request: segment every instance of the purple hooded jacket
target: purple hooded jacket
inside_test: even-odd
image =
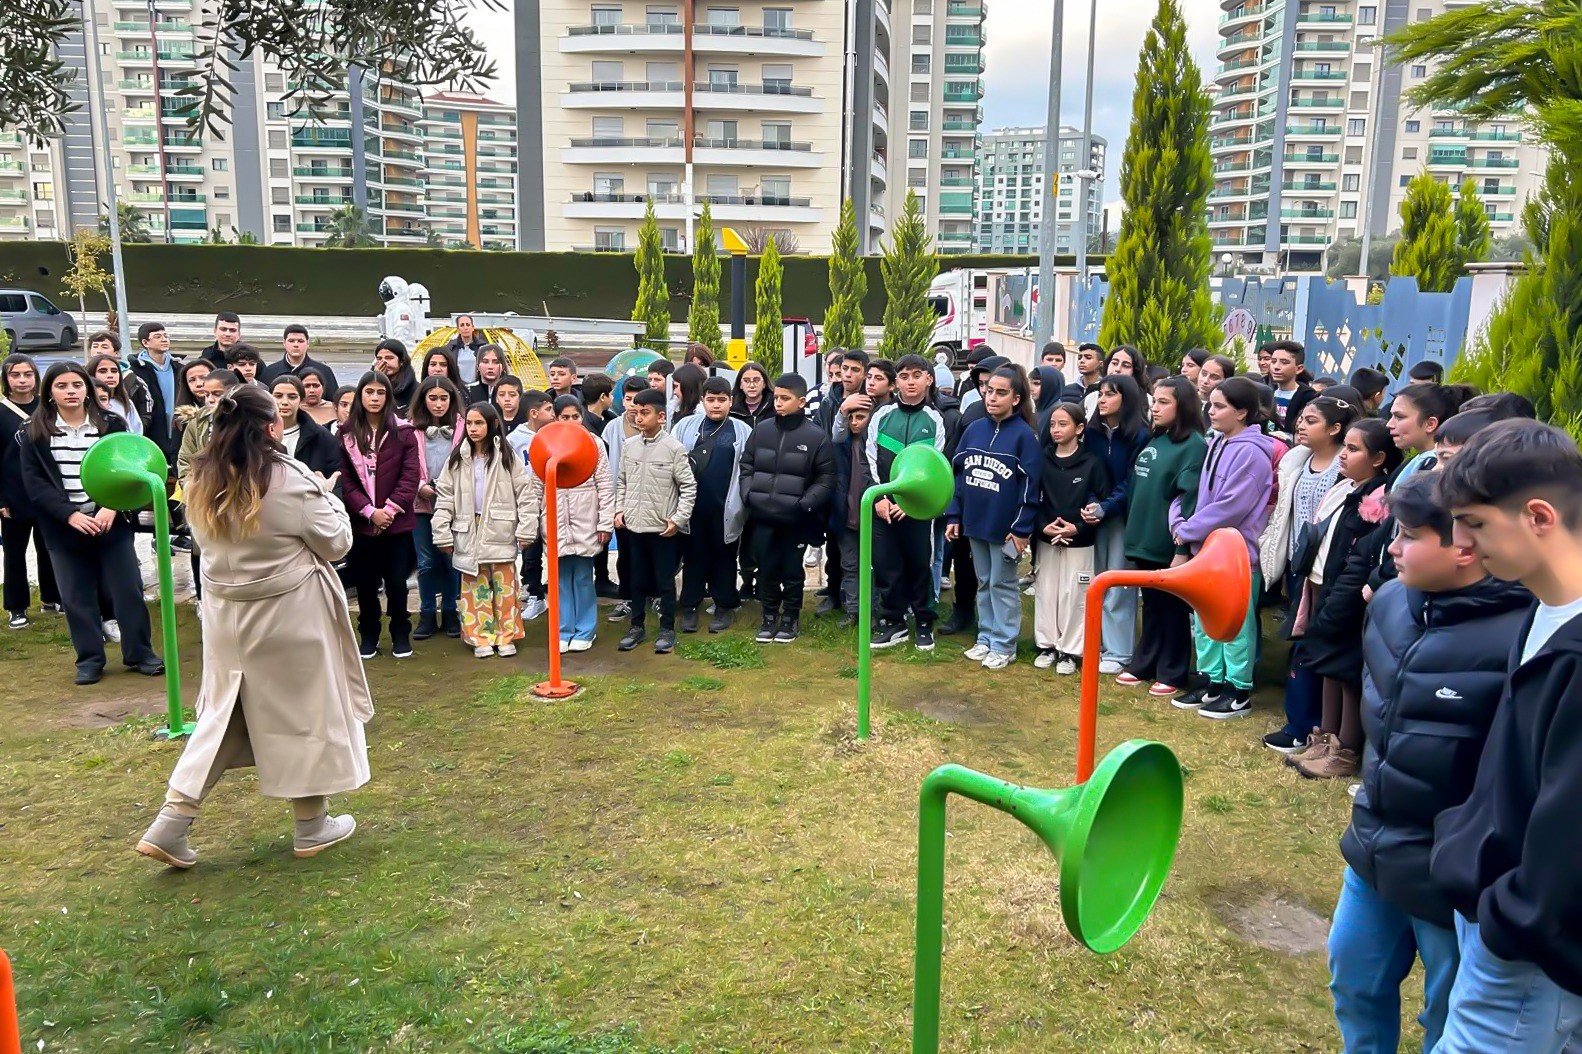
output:
[[[1253,572],[1259,572],[1258,541],[1269,517],[1268,499],[1273,485],[1273,441],[1256,428],[1248,428],[1228,439],[1218,436],[1212,438],[1200,477],[1194,513],[1185,517],[1179,497],[1171,504],[1170,519],[1172,534],[1196,553],[1211,531],[1225,526],[1238,530],[1247,544]]]

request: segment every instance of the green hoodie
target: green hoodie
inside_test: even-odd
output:
[[[1177,552],[1169,527],[1171,503],[1179,497],[1189,513],[1197,494],[1199,476],[1205,460],[1207,444],[1203,436],[1194,433],[1178,443],[1165,435],[1155,436],[1138,455],[1135,461],[1124,536],[1125,558],[1168,566]]]

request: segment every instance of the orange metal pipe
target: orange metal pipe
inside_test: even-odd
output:
[[[559,599],[560,591],[558,555],[558,491],[559,457],[552,457],[548,462],[544,476],[546,507],[545,552],[548,585],[547,644],[550,679],[533,687],[534,694],[543,698],[565,698],[577,693],[579,685],[562,682],[561,675]]]
[[[21,1043],[11,964],[5,953],[0,950],[0,1054],[21,1054]]]

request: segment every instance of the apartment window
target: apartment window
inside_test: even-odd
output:
[[[652,27],[679,26],[679,16],[675,7],[661,7],[651,6],[647,8],[646,17],[647,24]]]
[[[290,188],[286,187],[275,187],[271,189],[271,203],[277,205],[290,205]]]
[[[738,8],[710,7],[707,11],[707,24],[716,27],[734,27],[740,25],[740,13]]]
[[[1501,189],[1499,178],[1485,178],[1482,189],[1482,193],[1486,195],[1494,195],[1499,193]]]
[[[766,176],[761,179],[760,186],[760,196],[764,204],[774,204],[789,205],[791,194],[791,179],[787,176]]]
[[[734,197],[739,195],[739,178],[735,175],[710,174],[706,178],[705,186],[707,195],[711,197]]]
[[[599,5],[591,8],[593,26],[606,27],[620,25],[622,17],[622,7]]]
[[[1371,83],[1371,63],[1360,63],[1353,68],[1352,79],[1359,82]]]
[[[1339,212],[1339,218],[1346,219],[1356,219],[1358,210],[1358,203],[1353,201],[1344,201],[1340,203]]]
[[[228,171],[229,167],[229,162],[228,158],[218,157],[211,160],[211,170],[218,172]]]
[[[917,15],[923,15],[932,14],[932,0],[913,0],[913,13]]]
[[[647,177],[648,194],[653,198],[658,199],[668,198],[677,194],[678,190],[677,177],[670,173],[650,173]]]
[[[671,227],[660,228],[662,250],[669,252],[680,252],[680,233],[679,228]]]
[[[1357,23],[1360,25],[1375,25],[1377,22],[1377,6],[1358,6]]]
[[[911,111],[909,114],[909,130],[917,132],[927,132],[929,125],[929,115],[928,111]]]
[[[1418,133],[1420,130],[1420,120],[1407,120],[1405,123],[1405,131],[1408,133]]]
[[[926,81],[911,83],[910,90],[910,101],[916,103],[927,103],[929,100],[931,83]]]
[[[789,122],[773,122],[765,121],[762,125],[762,138],[766,147],[777,145],[788,149],[791,142],[791,133],[792,127]]]
[[[289,175],[288,168],[288,161],[283,158],[272,158],[269,162],[269,174],[271,178],[285,178]]]
[[[290,233],[292,229],[292,221],[290,216],[277,214],[272,217],[273,231],[276,233]]]
[[[931,46],[931,40],[932,26],[928,25],[914,25],[912,29],[912,44],[918,46]]]
[[[1422,79],[1426,77],[1426,65],[1420,64],[1410,66],[1410,75],[1412,79]]]
[[[32,195],[36,200],[45,201],[53,200],[53,184],[50,182],[34,182],[32,185]]]
[[[1352,118],[1347,120],[1346,130],[1346,134],[1350,136],[1359,136],[1365,134],[1365,119],[1361,118]]]
[[[232,217],[228,214],[216,214],[216,225],[222,230],[232,226]]]
[[[925,53],[921,54],[912,54],[911,72],[914,74],[929,74],[931,71],[931,54]]]
[[[1418,8],[1416,14],[1416,21],[1422,22],[1429,20],[1432,16],[1432,10],[1429,8]]]
[[[1343,160],[1345,164],[1360,164],[1362,161],[1362,146],[1349,146],[1344,149]]]
[[[624,176],[618,173],[595,173],[593,177],[593,189],[595,194],[601,196],[612,196],[624,194]]]
[[[285,89],[282,75],[277,73],[267,73],[265,79],[265,89],[269,92],[283,92]]]
[[[272,150],[287,150],[287,133],[283,130],[269,130],[267,134],[268,144],[268,148]]]
[[[213,195],[216,200],[230,200],[230,188],[223,186],[215,186],[212,191]]]
[[[620,117],[593,117],[591,131],[594,139],[618,139],[624,137],[624,120]]]
[[[738,84],[738,69],[734,66],[720,66],[712,65],[708,67],[709,83],[712,88],[722,90],[734,89]]]
[[[679,126],[675,121],[656,119],[651,119],[646,122],[646,134],[649,139],[674,141],[680,138]]]
[[[618,83],[622,80],[624,73],[624,64],[618,60],[598,60],[591,63],[590,72],[592,81],[601,84],[611,84]]]
[[[625,228],[601,227],[594,227],[594,246],[596,250],[607,251],[625,251]]]
[[[680,82],[679,66],[673,62],[650,62],[645,65],[645,76],[650,84],[675,84]]]
[[[1360,188],[1360,176],[1357,174],[1347,174],[1342,176],[1341,190],[1348,192],[1357,192]]]
[[[738,122],[734,120],[708,120],[706,127],[706,136],[711,140],[729,143],[735,143],[738,138]]]
[[[763,12],[764,28],[769,35],[782,34],[790,34],[793,28],[792,19],[792,11],[788,8],[765,8]]]
[[[1366,110],[1368,107],[1368,93],[1365,91],[1352,91],[1350,97],[1349,108],[1355,110]]]
[[[792,85],[793,69],[792,65],[787,63],[765,63],[762,67],[762,78],[765,91],[789,93]]]
[[[284,119],[285,116],[284,103],[278,102],[268,102],[266,105],[266,118],[272,120]]]
[[[1409,174],[1399,176],[1398,186],[1404,188],[1409,185],[1413,176]]]
[[[1455,131],[1455,125],[1453,121],[1447,120],[1436,120],[1434,123],[1433,131],[1437,133],[1446,133]]]

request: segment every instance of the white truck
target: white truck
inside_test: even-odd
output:
[[[930,354],[945,353],[958,363],[974,348],[988,340],[990,322],[1016,329],[1030,324],[1032,304],[1036,303],[1036,296],[1029,301],[1028,293],[1036,277],[1023,269],[953,269],[935,276],[927,292],[936,318]],[[1009,280],[991,284],[991,276],[1007,276]],[[999,302],[991,302],[991,295],[997,295]],[[996,286],[999,293],[991,293],[991,285]]]

